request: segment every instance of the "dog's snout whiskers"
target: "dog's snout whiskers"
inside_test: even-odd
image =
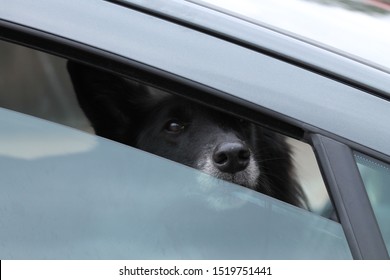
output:
[[[220,171],[233,174],[239,172],[243,170],[248,166],[250,159],[251,154],[249,149],[244,143],[238,142],[227,142],[217,145],[215,148],[212,155],[213,163]]]
[[[198,161],[197,168],[206,173],[217,178],[224,180],[253,189],[256,189],[258,180],[260,176],[260,171],[253,154],[249,148],[244,143],[239,145],[226,145],[228,146],[219,145],[210,149],[208,153]]]

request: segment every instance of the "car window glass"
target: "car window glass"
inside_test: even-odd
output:
[[[0,259],[350,259],[351,255],[341,225],[333,221],[253,191],[212,177],[197,170],[157,156],[63,126],[0,108],[0,165],[3,171],[0,180]]]
[[[390,217],[390,165],[389,164],[375,159],[361,153],[355,152],[354,155],[366,189],[370,201],[372,206],[388,250],[390,253],[390,225],[389,223]]]

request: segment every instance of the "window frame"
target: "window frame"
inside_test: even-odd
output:
[[[354,259],[390,259],[378,224],[361,177],[354,158],[351,148],[346,145],[324,136],[317,134],[312,134],[311,138],[317,158],[337,214],[345,233],[351,249]]]
[[[358,144],[331,134],[318,128],[303,124],[281,113],[223,93],[217,90],[195,82],[163,71],[130,59],[67,39],[13,23],[0,21],[0,38],[15,43],[46,52],[65,58],[92,64],[110,71],[127,76],[131,76],[138,80],[145,81],[149,84],[171,92],[187,92],[186,96],[215,108],[224,110],[286,135],[311,144],[316,154],[330,196],[334,203],[349,244],[354,259],[390,259],[372,209],[351,152],[351,147],[390,163],[389,156],[383,154],[364,147]],[[358,186],[357,198],[362,200],[363,205],[354,205],[348,197],[356,191],[354,186]]]

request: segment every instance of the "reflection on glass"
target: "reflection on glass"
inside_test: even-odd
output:
[[[388,250],[390,253],[390,222],[389,224],[390,216],[390,165],[359,153],[355,152],[355,158],[364,183],[371,203],[384,239]]]

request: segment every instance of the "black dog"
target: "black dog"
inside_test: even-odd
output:
[[[159,91],[113,74],[91,67],[68,61],[68,68],[80,105],[91,122],[96,134],[158,155],[203,171],[216,177],[233,182],[279,199],[297,206],[305,206],[304,194],[294,178],[290,148],[284,137],[261,127],[187,100],[178,96]]]

